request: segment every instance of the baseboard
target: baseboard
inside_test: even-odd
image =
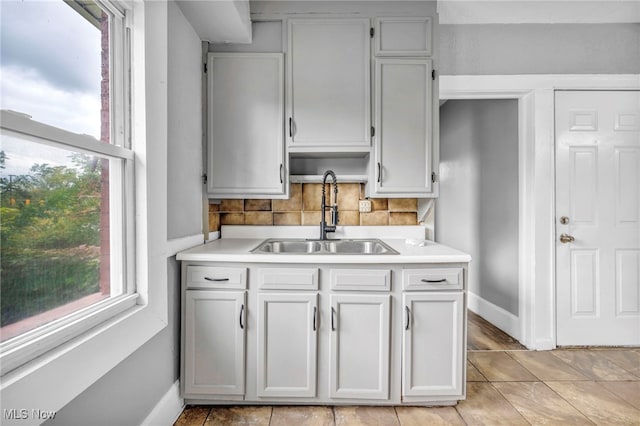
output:
[[[482,317],[495,326],[519,341],[521,340],[521,330],[519,318],[511,313],[471,292],[468,292],[468,309]]]
[[[173,425],[184,409],[184,401],[180,396],[180,390],[179,381],[176,381],[151,411],[141,424],[143,426],[160,426]]]

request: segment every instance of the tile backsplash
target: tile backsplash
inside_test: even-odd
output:
[[[322,183],[292,183],[290,189],[290,198],[285,200],[257,199],[226,199],[220,200],[220,204],[209,204],[209,231],[219,231],[221,225],[319,225],[321,217],[320,213]],[[338,188],[339,225],[363,226],[368,225],[417,225],[417,199],[411,198],[398,199],[394,198],[372,198],[372,211],[368,213],[359,213],[359,200],[364,198],[364,191],[363,184],[357,183],[339,183]],[[327,204],[332,204],[333,188],[327,185],[326,189],[327,199]],[[330,215],[327,211],[325,220],[330,221]]]

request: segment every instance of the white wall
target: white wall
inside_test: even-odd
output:
[[[439,69],[441,75],[492,75],[515,74],[613,74],[636,73],[640,70],[640,23],[620,24],[489,24],[467,25],[440,25],[439,30],[440,62]]]
[[[168,239],[191,236],[202,232],[202,227],[202,113],[201,94],[202,56],[200,39],[186,19],[175,2],[169,2],[168,9],[169,24],[168,29],[168,123],[167,187],[168,193],[167,208],[168,218]]]
[[[440,176],[441,194],[436,202],[435,225],[435,241],[469,252],[473,258],[469,271],[469,292],[517,316],[518,312],[518,106],[516,100],[450,100],[440,108]]]

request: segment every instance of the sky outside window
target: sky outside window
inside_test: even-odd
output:
[[[100,106],[101,32],[86,19],[78,19],[78,13],[61,0],[1,0],[0,5],[0,109],[6,109],[28,114],[34,120],[76,133],[87,134],[100,140]],[[2,136],[1,149],[11,153],[2,174],[25,174],[33,163],[63,164],[68,162],[68,158],[59,158],[59,151],[50,150],[45,145],[35,153],[15,138]]]

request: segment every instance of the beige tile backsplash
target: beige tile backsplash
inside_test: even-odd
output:
[[[292,183],[290,190],[290,198],[285,200],[254,199],[238,200],[221,199],[220,204],[209,204],[209,231],[219,231],[221,225],[315,225],[319,224],[321,216],[320,210],[322,183]],[[368,213],[359,213],[359,201],[364,195],[363,185],[358,183],[342,183],[338,187],[339,224],[352,226],[377,225],[417,225],[417,199],[378,198],[370,199],[372,203],[372,211]],[[327,204],[333,203],[333,189],[326,185]],[[331,215],[327,212],[325,217],[328,222]]]

